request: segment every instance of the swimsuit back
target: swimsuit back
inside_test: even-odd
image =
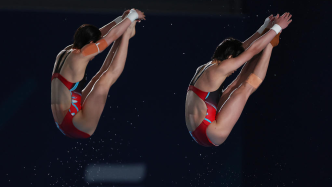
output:
[[[209,63],[211,64],[206,64],[199,67],[190,83],[188,90],[192,91],[205,102],[207,108],[206,115],[204,119],[198,127],[193,131],[189,131],[190,134],[195,141],[199,144],[206,147],[215,146],[206,135],[206,130],[209,125],[216,119],[217,110],[217,106],[222,93],[223,84],[222,86],[221,84],[218,90],[211,92],[205,92],[199,89],[194,86],[197,81],[206,70],[210,67],[214,65],[215,64]]]
[[[69,89],[71,96],[71,105],[61,124],[59,124],[55,122],[59,130],[65,135],[71,138],[88,138],[91,136],[90,135],[84,132],[77,129],[74,125],[72,121],[74,116],[82,109],[81,103],[82,103],[81,97],[82,95],[82,90],[84,89],[86,81],[87,78],[85,73],[84,77],[81,81],[74,83],[70,82],[63,77],[60,73],[61,70],[65,61],[70,53],[68,53],[68,55],[65,51],[60,57],[51,80],[55,79],[53,78],[57,78]]]
[[[66,52],[65,52],[60,56],[59,61],[56,66],[54,73],[52,76],[51,80],[55,79],[53,78],[57,78],[71,91],[69,92],[74,92],[81,93],[85,86],[86,85],[87,77],[86,72],[84,77],[81,81],[74,83],[70,82],[61,75],[60,72],[66,60],[70,53],[66,54]]]
[[[206,92],[202,91],[194,86],[197,81],[201,76],[207,69],[215,64],[210,63],[210,64],[200,66],[197,70],[194,76],[189,85],[188,91],[189,90],[191,90],[197,95],[204,101],[214,106],[215,107],[217,106],[220,98],[222,94],[223,86],[223,84],[221,84],[219,88],[215,91],[211,92]]]

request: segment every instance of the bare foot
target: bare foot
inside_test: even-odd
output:
[[[130,35],[130,38],[132,38],[136,33],[135,27],[137,22],[136,19],[135,21],[131,23],[131,24],[127,29],[126,33]]]
[[[135,37],[136,32],[135,25],[136,27],[136,22],[135,20],[134,24],[131,35],[131,39],[134,35]]]

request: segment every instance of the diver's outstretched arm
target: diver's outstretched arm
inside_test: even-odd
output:
[[[91,80],[83,90],[82,93],[82,101],[84,102],[86,98],[92,89],[95,84],[100,78],[104,73],[105,71],[109,69],[110,64],[114,63],[113,64],[113,69],[117,69],[116,66],[120,62],[113,62],[114,57],[119,49],[120,44],[122,43],[123,37],[125,34],[125,40],[127,36],[126,35],[130,34],[129,38],[128,40],[135,35],[135,26],[137,21],[134,21],[128,28],[126,32],[119,38],[115,41],[108,54],[102,66],[98,72]],[[120,75],[122,71],[121,69],[121,71],[120,73],[116,72],[115,73],[115,81]],[[123,64],[122,68],[123,69],[125,61],[121,61],[123,62]]]
[[[240,67],[246,62],[252,58],[255,55],[262,51],[271,41],[281,30],[287,28],[287,27],[292,21],[290,18],[293,16],[289,13],[284,13],[280,18],[278,14],[276,17],[275,25],[268,32],[258,39],[253,42],[248,49],[247,49],[241,54],[237,57],[228,59],[223,61],[218,67],[219,72],[224,75],[226,75],[234,71]]]
[[[111,28],[115,26],[115,25],[123,20],[128,14],[130,10],[126,10],[123,14],[123,15],[118,17],[111,22],[105,25],[99,29],[101,32],[101,36],[103,37],[108,33]],[[68,45],[68,46],[64,48],[64,50],[68,50],[72,48],[73,44],[72,44]]]
[[[140,11],[136,9],[137,15],[136,19],[132,20],[130,18],[131,13],[128,14],[128,17],[123,20],[109,31],[105,36],[103,39],[105,39],[108,45],[109,45],[123,34],[131,24],[133,22],[137,19],[145,19],[145,14]]]
[[[123,15],[118,17],[111,22],[105,25],[99,29],[101,32],[101,36],[104,37],[109,31],[109,30],[117,24],[121,22],[129,13],[130,10],[126,10],[123,14]]]
[[[247,49],[251,44],[253,42],[261,36],[265,28],[267,28],[268,24],[273,21],[274,21],[275,17],[271,14],[268,18],[266,18],[264,23],[253,35],[243,42],[242,47],[245,49]]]
[[[141,19],[145,20],[145,16],[144,13],[138,10],[132,9],[126,18],[116,25],[111,29],[109,31],[104,37],[95,43],[91,43],[87,45],[84,46],[80,51],[81,57],[83,57],[89,59],[93,58],[95,56],[107,48],[111,43],[117,39],[125,32],[132,22],[133,22],[138,19],[143,20]]]
[[[108,55],[99,71],[97,73],[86,86],[82,91],[82,103],[84,102],[87,96],[90,92],[95,84],[106,70],[107,70],[116,52],[117,51],[122,39],[122,36],[116,40],[113,44],[110,50],[109,51]]]

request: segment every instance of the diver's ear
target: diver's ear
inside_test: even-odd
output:
[[[228,58],[228,59],[232,58],[232,56],[231,54]]]

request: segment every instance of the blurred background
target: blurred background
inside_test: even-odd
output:
[[[330,0],[263,1],[259,0],[170,0],[164,1],[136,0],[62,0],[54,1],[28,0],[2,0],[0,4],[1,28],[1,77],[2,83],[0,105],[0,187],[18,186],[113,187],[208,187],[269,186],[273,187],[290,186],[332,186],[331,141],[331,70],[330,33],[331,29]],[[226,37],[233,37],[243,41],[256,32],[270,14],[281,14],[287,11],[293,14],[293,22],[282,33],[279,45],[273,50],[267,76],[261,87],[251,96],[239,120],[226,142],[218,147],[207,148],[199,146],[190,136],[185,125],[184,108],[187,87],[198,66],[209,61],[217,45]],[[136,25],[136,36],[130,40],[128,56],[124,72],[110,90],[106,105],[95,134],[90,139],[76,140],[65,137],[56,127],[50,108],[50,79],[56,55],[65,47],[72,43],[75,30],[81,25],[87,23],[102,27],[130,8],[137,8],[145,12],[147,20]],[[99,69],[108,53],[104,52],[96,57],[87,67],[87,75],[90,80]],[[238,72],[226,81],[230,84]]]

